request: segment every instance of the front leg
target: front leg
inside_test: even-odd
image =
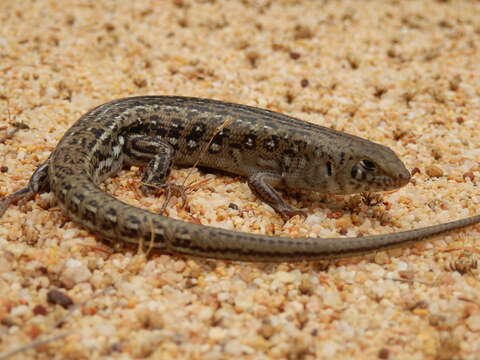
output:
[[[283,179],[280,175],[273,172],[258,172],[249,176],[248,180],[248,184],[251,190],[263,201],[272,207],[282,217],[284,221],[288,221],[292,216],[299,215],[306,216],[305,211],[292,207],[285,202],[274,188],[274,186],[282,185]]]
[[[0,200],[0,216],[1,218],[9,206],[13,203],[20,201],[24,202],[33,197],[35,194],[49,191],[49,187],[48,168],[49,161],[47,160],[39,166],[37,168],[31,177],[27,186],[11,194]]]

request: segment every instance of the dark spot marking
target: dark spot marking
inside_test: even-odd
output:
[[[184,129],[183,123],[182,119],[176,118],[172,118],[170,121],[170,127],[168,133],[168,137],[172,138],[177,138],[177,139],[181,138],[182,132]]]
[[[98,201],[95,199],[91,199],[93,200],[89,200],[87,203],[90,207],[94,208],[98,208]]]
[[[194,123],[189,134],[185,137],[185,141],[187,148],[188,151],[192,152],[198,149],[199,147],[199,143],[202,138],[205,134],[206,128],[205,124],[200,122],[195,122],[197,123]]]
[[[164,235],[159,233],[155,232],[154,237],[154,242],[157,243],[162,243],[166,240],[165,239]]]
[[[166,136],[167,134],[167,129],[159,124],[159,126],[158,127],[150,128],[150,134],[155,136],[158,137],[162,138]]]
[[[109,156],[108,154],[104,154],[101,150],[96,150],[93,154],[94,159],[96,159],[98,163],[108,158]]]
[[[256,135],[252,134],[247,134],[249,135],[245,135],[243,139],[244,147],[247,149],[254,149],[256,145]]]
[[[91,224],[96,225],[96,213],[87,208],[84,209],[83,218],[91,223]]]
[[[328,176],[332,176],[333,171],[332,170],[332,163],[329,161],[327,161],[326,164],[326,168],[327,174]]]
[[[125,226],[119,230],[119,234],[124,237],[128,238],[132,238],[137,237],[137,235],[138,229],[129,228]]]
[[[187,239],[177,238],[175,238],[172,245],[175,247],[183,248],[187,248],[187,249],[191,248],[191,241]]]
[[[61,175],[62,176],[68,176],[73,175],[73,170],[71,168],[67,167],[58,167],[59,171],[59,172]]]
[[[110,207],[105,213],[110,216],[113,217],[117,217],[117,211],[112,207]]]
[[[65,196],[62,190],[60,190],[57,194],[56,192],[56,196],[60,203],[64,203],[65,201]]]
[[[113,208],[108,208],[106,212],[105,210],[105,215],[110,215],[107,217],[108,216],[103,216],[103,221],[101,224],[102,229],[107,230],[109,230],[113,228],[117,223],[117,211]]]
[[[143,222],[147,224],[151,224],[148,231],[143,235],[144,243],[150,245],[152,242],[156,244],[162,244],[164,241],[164,236],[160,233],[156,231],[160,231],[155,227],[159,225],[154,222],[150,223],[150,222],[146,216],[145,217],[144,215]]]
[[[103,147],[109,148],[114,147],[111,144],[112,137],[105,137],[102,141],[101,143]]]
[[[129,215],[126,219],[126,221],[127,225],[131,224],[136,225],[140,225],[141,222],[140,221],[138,218],[132,215]]]
[[[108,128],[113,131],[116,131],[118,129],[118,125],[115,121],[111,120],[104,122],[104,125]]]
[[[70,201],[67,205],[68,209],[74,214],[78,214],[78,212],[79,208],[77,204],[76,204],[72,201]]]
[[[190,132],[186,137],[187,141],[189,140],[193,140],[196,141],[202,138],[202,136],[204,136],[206,130],[206,126],[204,123],[200,122],[195,122],[192,126],[192,128]]]
[[[283,156],[284,154],[285,156],[293,158],[294,157],[297,155],[297,152],[290,148],[289,149],[285,149],[283,152]]]
[[[113,229],[114,224],[108,220],[106,219],[104,219],[104,223],[103,221],[100,225],[102,229],[108,231]]]
[[[98,139],[99,138],[104,134],[105,130],[100,128],[94,128],[90,129],[90,131],[95,137],[96,138]]]
[[[305,141],[301,140],[298,140],[294,141],[295,146],[297,150],[298,151],[302,151],[307,147],[307,143]]]
[[[264,141],[264,147],[267,151],[272,152],[276,151],[277,148],[279,144],[279,137],[276,135],[271,135],[271,136],[266,138]]]
[[[220,146],[223,146],[223,141],[224,143],[225,138],[228,138],[230,133],[230,129],[223,129],[217,134],[213,137],[212,142]]]
[[[81,193],[74,193],[72,196],[80,202],[84,200],[85,199],[85,195]]]

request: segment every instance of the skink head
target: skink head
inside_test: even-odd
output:
[[[348,159],[345,159],[342,164],[338,166],[338,171],[335,175],[337,181],[344,194],[350,193],[384,191],[394,190],[408,184],[411,177],[410,173],[402,162],[392,150],[386,147],[369,141],[368,144],[362,144],[359,146],[352,146],[353,151],[348,155]],[[342,163],[339,160],[338,164]]]
[[[342,194],[350,194],[364,192],[389,191],[399,188],[409,183],[411,176],[403,163],[392,150],[382,145],[354,136],[340,133],[336,136],[335,132],[329,131],[329,139],[319,137],[319,144],[314,144],[315,148],[312,152],[312,156],[301,171],[286,175],[286,181],[287,185],[308,189],[323,193]]]

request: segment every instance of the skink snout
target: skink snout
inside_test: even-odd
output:
[[[399,173],[397,179],[400,186],[404,186],[408,184],[411,178],[411,175],[409,171],[405,168]]]

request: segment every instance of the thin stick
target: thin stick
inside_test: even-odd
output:
[[[407,279],[393,278],[389,277],[385,277],[382,279],[387,280],[389,280],[394,281],[408,283],[419,283],[428,286],[433,286],[434,284],[434,283],[422,281],[423,280]]]
[[[150,216],[149,218],[148,216],[151,234],[149,246],[145,255],[147,259],[154,246],[154,229],[152,217]]]
[[[61,339],[73,333],[75,331],[68,331],[60,334],[45,338],[33,341],[30,343],[26,345],[21,346],[12,350],[0,354],[0,360],[4,360],[15,355],[29,350],[48,343],[52,342],[56,340]]]

